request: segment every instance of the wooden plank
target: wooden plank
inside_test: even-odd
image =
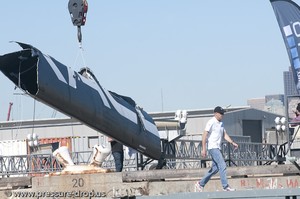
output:
[[[299,174],[300,172],[294,165],[290,164],[286,165],[275,165],[261,166],[241,167],[231,167],[227,169],[227,172],[229,176],[241,176],[245,175],[249,176],[254,175],[269,175],[288,174]]]
[[[202,168],[200,169],[186,169],[188,170],[180,169],[166,169],[158,170],[136,171],[130,171],[126,172],[124,171],[122,176],[123,182],[127,182],[143,180],[159,180],[163,179],[182,178],[182,179],[187,178],[199,178],[204,176],[209,169],[210,168]],[[238,167],[227,167],[227,175],[232,177],[239,176],[253,176],[257,175],[264,176],[272,175],[295,174],[299,174],[300,171],[293,165],[268,165],[264,166],[260,166]]]

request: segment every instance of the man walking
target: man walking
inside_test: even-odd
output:
[[[208,121],[206,125],[205,130],[202,136],[202,149],[201,154],[204,158],[207,154],[207,150],[212,159],[212,166],[205,176],[198,182],[196,184],[196,191],[202,192],[205,186],[212,176],[219,172],[222,185],[224,191],[235,191],[235,189],[231,188],[228,183],[226,169],[226,165],[225,161],[221,152],[221,144],[223,138],[231,144],[236,148],[239,146],[229,136],[224,128],[222,120],[225,112],[223,108],[217,105],[214,110],[214,116]],[[207,143],[207,149],[205,148]]]

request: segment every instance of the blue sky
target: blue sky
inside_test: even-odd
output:
[[[290,64],[281,34],[271,5],[268,0],[251,0],[247,1],[235,0],[222,1],[176,0],[88,0],[89,7],[86,24],[82,27],[84,60],[77,56],[79,52],[79,46],[77,40],[77,29],[71,22],[67,6],[68,0],[36,1],[27,1],[11,0],[5,2],[5,6],[0,13],[1,21],[0,55],[20,50],[19,46],[8,41],[18,41],[31,44],[66,65],[77,71],[85,64],[90,67],[103,87],[123,95],[129,96],[148,112],[168,111],[212,108],[218,105],[245,106],[248,98],[258,98],[270,94],[283,94],[283,71],[287,71]],[[20,90],[14,90],[14,85],[0,72],[0,120],[6,120],[9,102],[14,102],[11,116],[13,120],[39,118],[50,118],[53,114],[53,110],[37,101],[34,110],[34,100],[27,96],[19,95]],[[55,115],[60,118],[60,113]]]

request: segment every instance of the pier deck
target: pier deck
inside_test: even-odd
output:
[[[207,169],[171,170],[128,171],[118,173],[110,172],[106,173],[72,174],[59,174],[37,177],[24,177],[24,182],[20,177],[0,178],[0,198],[20,198],[29,197],[28,194],[32,197],[48,198],[78,198],[144,198],[148,199],[163,198],[167,199],[170,198],[300,198],[300,181],[299,170],[293,165],[271,165],[267,166],[247,167],[228,167],[229,184],[238,190],[234,192],[223,192],[218,174],[209,182],[202,193],[195,193],[195,183],[206,173]]]

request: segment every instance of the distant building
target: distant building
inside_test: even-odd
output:
[[[285,98],[284,94],[275,94],[273,95],[266,95],[265,98],[265,102],[267,105],[270,101],[274,101],[275,100],[281,102],[284,107],[285,103]]]
[[[247,101],[247,105],[251,107],[252,108],[260,110],[264,110],[265,104],[265,98],[251,98],[253,99],[248,99]]]
[[[294,79],[291,67],[289,67],[289,71],[285,71],[283,72],[284,84],[284,94],[285,96],[298,95]]]
[[[263,98],[254,98],[247,100],[247,105],[251,107],[252,108],[256,109],[273,113],[283,115],[285,115],[285,98],[283,94],[277,94],[273,95],[267,95]]]
[[[297,97],[298,93],[296,87],[293,74],[291,67],[289,67],[289,71],[285,71],[283,72],[284,80],[284,95],[287,101],[285,104],[288,111],[289,118],[291,118],[295,117],[294,111],[295,111],[297,105],[300,101],[300,97]],[[293,96],[295,97],[290,97]]]
[[[285,115],[285,107],[283,101],[284,100],[280,100],[272,98],[268,101],[266,101],[265,107],[265,111],[267,111],[273,113],[284,115]],[[283,95],[282,96],[283,98]]]
[[[297,91],[293,73],[291,67],[289,67],[289,71],[285,71],[283,72],[284,94],[281,94],[267,95],[263,98],[256,98],[248,99],[246,104],[252,108],[254,108],[260,110],[266,111],[277,114],[284,115],[288,114],[288,117],[291,118],[295,117],[295,111],[298,103],[300,103],[300,96]]]

